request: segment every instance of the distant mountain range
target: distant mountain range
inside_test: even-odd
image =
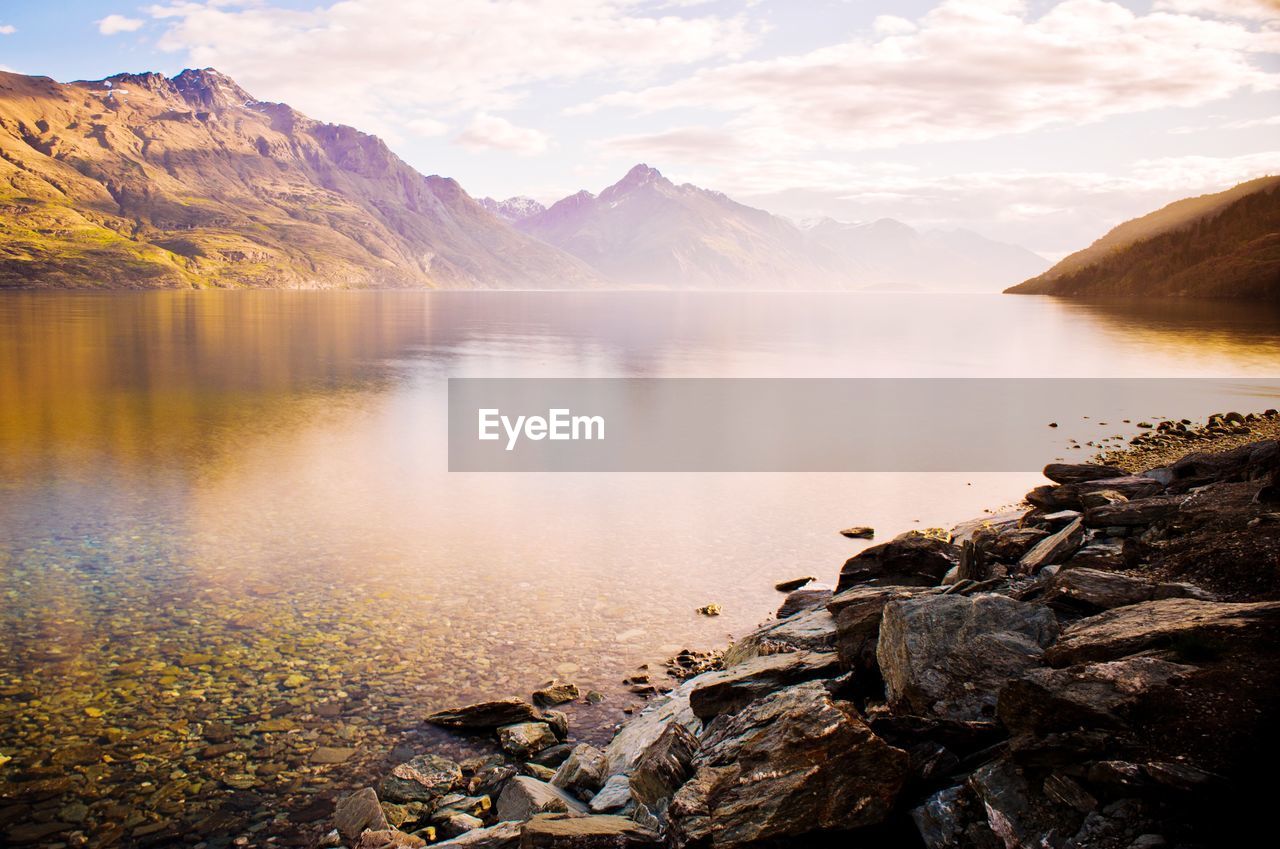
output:
[[[969,291],[990,291],[1045,269],[1049,262],[1022,248],[992,241],[965,230],[920,232],[890,218],[865,224],[847,224],[828,219],[808,227],[734,201],[723,194],[688,184],[677,185],[643,163],[597,195],[582,190],[545,208],[529,198],[485,199],[480,203],[525,232],[578,257],[607,278],[627,285],[657,287],[798,289],[815,288]]]
[[[1084,297],[1182,297],[1263,299],[1280,302],[1280,175],[1252,180],[1223,192],[1181,200],[1152,213],[1117,226],[1086,249],[1070,255],[1044,273],[1007,290],[1015,294],[1043,294]]]
[[[101,81],[61,84],[47,78],[0,73],[0,286],[111,287],[271,286],[288,287],[436,286],[502,288],[554,288],[600,286],[606,282],[582,262],[516,230],[474,201],[453,179],[421,175],[393,154],[381,140],[348,127],[315,122],[284,104],[258,102],[226,76],[211,70],[186,71],[170,79],[157,74],[119,75]]]

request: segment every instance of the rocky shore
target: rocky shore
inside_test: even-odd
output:
[[[599,847],[919,846],[942,848],[1109,847],[1128,849],[1254,845],[1246,836],[1271,826],[1268,774],[1278,749],[1280,681],[1280,442],[1244,439],[1277,424],[1272,412],[1237,422],[1220,417],[1203,431],[1166,425],[1105,462],[1050,465],[1022,511],[961,524],[949,531],[912,532],[868,548],[846,561],[833,586],[794,580],[776,617],[718,654],[681,653],[666,684],[639,675],[633,684],[653,696],[647,707],[624,723],[605,747],[576,743],[559,704],[582,697],[574,685],[556,680],[532,696],[467,705],[423,717],[426,723],[493,741],[493,755],[458,762],[429,751],[405,760],[377,783],[337,801],[325,846],[592,849]]]

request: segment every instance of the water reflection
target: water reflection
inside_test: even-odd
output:
[[[275,815],[270,797],[355,783],[418,729],[422,712],[457,699],[525,692],[555,674],[608,693],[602,708],[574,707],[580,733],[599,735],[632,701],[620,678],[680,647],[714,647],[762,619],[778,601],[770,586],[797,573],[830,576],[857,547],[832,532],[853,523],[876,525],[882,537],[918,523],[964,519],[1015,496],[1034,481],[1028,475],[448,475],[444,470],[445,376],[921,376],[992,375],[1273,376],[1280,361],[1280,317],[1258,309],[1073,305],[1042,298],[867,294],[239,293],[5,294],[0,301],[0,747],[5,792],[34,814],[61,816],[70,798],[85,804],[82,823],[128,835],[157,826],[220,834]],[[333,768],[309,762],[316,745],[356,749],[350,762]],[[715,600],[727,611],[719,620],[696,616],[693,608]],[[32,794],[12,788],[67,777],[71,783]]]

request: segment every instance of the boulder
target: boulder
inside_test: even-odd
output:
[[[1161,482],[1174,492],[1186,492],[1193,488],[1216,482],[1246,480],[1257,477],[1261,473],[1275,468],[1280,459],[1280,443],[1275,440],[1264,440],[1226,451],[1213,453],[1194,453],[1185,456],[1168,466],[1142,473]]]
[[[1049,580],[1042,599],[1045,603],[1071,611],[1097,612],[1151,600],[1155,598],[1182,598],[1187,597],[1213,599],[1210,595],[1189,584],[1181,583],[1158,583],[1123,574],[1086,568],[1072,568],[1059,571]]]
[[[402,832],[396,829],[386,829],[382,830],[367,830],[361,834],[354,845],[356,849],[418,849],[428,843],[422,837]]]
[[[789,593],[802,587],[817,579],[813,576],[807,576],[779,582],[775,586],[775,590],[779,592]]]
[[[602,816],[574,817],[562,815],[544,814],[535,817],[524,825],[519,849],[642,849],[661,845],[657,835],[628,818],[619,816]]]
[[[692,762],[699,746],[697,738],[681,725],[671,724],[638,761],[630,778],[630,791],[635,800],[651,809],[658,809],[662,800],[670,798],[688,779],[692,773]]]
[[[445,838],[452,838],[483,827],[483,821],[477,817],[469,814],[458,812],[451,812],[441,815],[432,817],[432,821],[441,836]]]
[[[1127,475],[1118,477],[1099,479],[1055,486],[1038,487],[1027,493],[1026,500],[1035,507],[1050,512],[1067,509],[1078,510],[1084,508],[1083,497],[1089,493],[1108,490],[1131,499],[1158,495],[1164,489],[1159,482],[1149,477],[1134,475]]]
[[[1044,567],[1063,562],[1078,550],[1084,541],[1085,533],[1082,520],[1077,517],[1059,530],[1038,542],[1022,556],[1018,563],[1019,570],[1028,574],[1034,574]]]
[[[997,840],[986,825],[984,812],[971,789],[965,785],[959,785],[936,792],[910,813],[926,849],[958,849],[970,847],[993,847]]]
[[[1058,633],[1057,620],[1049,609],[993,594],[969,595],[932,595],[888,602],[884,609],[876,657],[885,682],[887,698],[895,709],[954,719],[989,719],[995,714],[997,692],[1002,683],[1039,664],[1044,648],[1052,644]]]
[[[454,849],[505,849],[518,849],[520,842],[522,822],[500,822],[490,827],[475,829],[457,837],[434,845]]]
[[[587,814],[587,808],[580,802],[559,788],[545,782],[526,776],[516,776],[507,783],[498,799],[495,810],[499,821],[524,821],[542,812]]]
[[[1090,508],[1085,511],[1084,521],[1087,526],[1093,528],[1146,526],[1176,515],[1187,497],[1176,495],[1170,496],[1155,496]]]
[[[1150,657],[1136,657],[1118,661],[1077,665],[1064,669],[1035,669],[1008,683],[999,691],[997,716],[1011,733],[1042,736],[1058,731],[1086,728],[1116,729],[1124,726],[1130,713],[1138,703],[1194,672],[1195,668]]]
[[[667,812],[677,846],[742,847],[769,840],[791,838],[819,831],[852,829],[881,823],[890,813],[908,772],[908,754],[885,743],[870,730],[850,703],[833,700],[823,684],[810,682],[776,692],[747,706],[736,714],[721,716],[708,727],[693,763],[695,774],[675,795]]]
[[[836,633],[835,647],[844,669],[870,669],[874,667],[883,608],[890,601],[911,598],[918,595],[937,593],[936,589],[893,587],[864,586],[852,588],[833,597],[827,608],[834,617]]]
[[[600,790],[605,780],[606,761],[604,753],[592,745],[583,743],[576,746],[568,757],[560,766],[551,780],[551,784],[580,798],[586,798]]]
[[[606,764],[604,773],[605,777],[620,773],[630,774],[639,760],[660,737],[669,725],[678,724],[695,733],[701,728],[701,722],[690,708],[690,693],[702,680],[704,676],[698,676],[687,681],[667,696],[652,700],[643,712],[634,717],[621,728],[604,751]]]
[[[629,813],[635,806],[630,787],[630,779],[625,774],[611,776],[598,793],[593,796],[588,805],[590,812],[596,814]]]
[[[874,528],[867,526],[852,526],[839,531],[840,535],[850,539],[873,539],[875,534]]]
[[[339,800],[334,809],[333,820],[335,826],[343,838],[352,842],[366,829],[379,831],[390,828],[376,792],[373,787],[366,787]]]
[[[1006,563],[1016,562],[1036,544],[1049,535],[1049,531],[1039,528],[1027,527],[1006,530],[984,541],[983,550],[987,557]]]
[[[726,668],[730,668],[744,661],[758,656],[803,650],[823,652],[834,650],[836,635],[835,621],[825,608],[816,608],[803,611],[784,619],[768,623],[735,643],[724,653],[721,663]]]
[[[491,730],[502,726],[541,719],[536,707],[520,698],[507,698],[438,711],[427,716],[427,722],[447,728],[473,730]]]
[[[554,769],[564,762],[572,753],[574,745],[566,743],[559,743],[540,751],[531,759],[533,763]]]
[[[1175,598],[1150,601],[1114,609],[1077,622],[1065,629],[1057,643],[1045,653],[1045,661],[1056,668],[1088,661],[1114,660],[1154,648],[1164,648],[1176,643],[1201,642],[1272,633],[1280,623],[1280,602],[1233,603],[1213,602],[1187,598]]]
[[[907,532],[888,542],[868,548],[846,561],[842,569],[836,589],[837,594],[854,586],[866,584],[916,586],[933,586],[939,584],[945,574],[959,562],[960,548],[948,541],[917,532]]]
[[[1089,541],[1062,564],[1064,569],[1089,568],[1107,571],[1125,568],[1129,564],[1123,539],[1106,537]]]
[[[1094,464],[1079,464],[1053,463],[1046,466],[1043,471],[1045,477],[1058,484],[1065,484],[1078,483],[1102,479],[1109,479],[1127,476],[1125,470],[1114,466]]]
[[[433,754],[423,754],[396,766],[382,782],[379,795],[385,800],[397,803],[418,802],[431,802],[451,792],[462,783],[462,771],[457,763],[447,758]]]
[[[519,760],[529,760],[534,754],[557,744],[557,737],[547,722],[526,722],[501,727],[497,729],[499,743],[503,750]]]
[[[553,706],[576,700],[580,697],[580,690],[575,684],[558,681],[553,681],[533,693],[533,699],[538,705]]]
[[[1116,505],[1125,503],[1129,499],[1123,494],[1113,490],[1099,490],[1081,495],[1081,504],[1084,509]]]
[[[1078,831],[1084,818],[1078,811],[1050,800],[1034,786],[1021,769],[1006,759],[1000,759],[981,767],[970,776],[968,785],[985,811],[988,826],[1007,849],[1023,847],[1063,847]]]
[[[754,700],[786,686],[816,679],[836,676],[840,673],[839,658],[835,653],[821,653],[801,651],[756,657],[725,670],[707,673],[690,680],[696,683],[689,693],[690,705],[694,715],[705,722],[720,714],[733,712]]]
[[[813,583],[789,593],[778,610],[776,615],[779,620],[784,619],[808,609],[825,607],[833,595],[832,589],[829,585]]]

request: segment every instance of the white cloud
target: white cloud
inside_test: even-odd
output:
[[[438,137],[447,133],[450,126],[446,123],[432,118],[420,117],[407,120],[404,125],[413,135],[424,138]]]
[[[1253,54],[1280,51],[1280,30],[1252,28],[1248,23],[1169,13],[1139,14],[1108,0],[1064,0],[1036,18],[1023,3],[1009,0],[945,0],[916,21],[914,33],[892,22],[872,38],[856,38],[798,55],[705,68],[677,82],[602,97],[592,107],[617,106],[648,113],[681,108],[723,113],[727,121],[719,136],[773,158],[777,151],[854,151],[914,143],[982,139],[1054,126],[1076,125],[1153,109],[1204,104],[1244,91],[1269,91],[1280,87],[1280,76],[1252,62]],[[712,132],[705,128],[671,128],[655,136],[625,136],[614,143],[635,150],[648,142],[659,157],[677,132]],[[689,152],[677,136],[673,143]]]
[[[118,14],[110,14],[96,22],[100,34],[109,36],[121,33],[138,31],[144,24],[144,20],[131,18]]]
[[[16,26],[5,24],[0,26],[0,35],[11,35],[17,32]]]
[[[264,3],[233,7],[214,0],[198,2],[170,2],[150,7],[148,12],[168,25],[159,45],[165,50],[183,53],[194,66],[212,66],[229,74],[257,97],[284,101],[314,116],[376,128],[399,122],[406,111],[501,111],[522,100],[536,85],[590,78],[602,82],[643,80],[662,68],[739,55],[756,41],[756,34],[741,16],[651,14],[639,0],[513,0],[499,4],[485,0],[451,0],[446,11],[435,4],[404,0],[344,0],[297,11]]]
[[[1156,0],[1153,8],[1160,11],[1169,11],[1181,13],[1202,14],[1223,17],[1249,19],[1266,21],[1280,19],[1280,0]]]
[[[524,156],[536,155],[546,151],[551,139],[546,133],[533,129],[518,126],[501,117],[482,113],[477,115],[456,138],[456,142],[470,149],[477,150],[491,149],[513,153]]]

